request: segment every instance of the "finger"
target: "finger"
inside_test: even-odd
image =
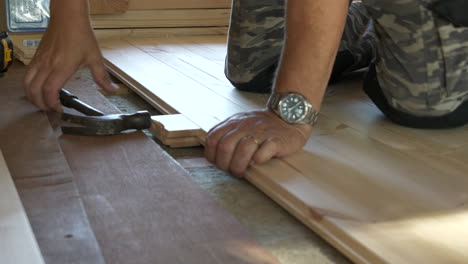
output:
[[[229,124],[227,119],[210,130],[206,138],[205,147],[205,156],[207,160],[214,164],[216,161],[216,152],[219,140],[227,133],[234,128],[234,124]]]
[[[241,176],[245,171],[249,165],[253,156],[260,146],[252,136],[246,136],[240,139],[235,150],[231,161],[230,168],[231,173],[237,176]]]
[[[216,151],[215,162],[216,165],[220,170],[227,171],[229,170],[232,158],[237,145],[241,138],[247,135],[242,131],[238,129],[234,129],[225,134],[219,141],[217,145]]]
[[[43,95],[44,101],[48,109],[52,109],[58,112],[62,112],[62,108],[60,103],[59,96],[60,89],[64,87],[66,83],[74,73],[76,69],[64,70],[56,70],[51,73],[44,83],[43,91]]]
[[[90,67],[91,72],[96,83],[107,92],[112,93],[117,89],[117,85],[113,84],[107,72],[103,63],[99,62],[100,63],[91,64]]]
[[[43,92],[42,92],[44,81],[48,78],[49,74],[49,71],[39,71],[35,76],[31,82],[29,88],[27,92],[27,99],[34,104],[40,109],[45,111],[47,108],[43,98]]]
[[[265,163],[266,162],[270,160],[278,154],[281,149],[281,145],[278,139],[276,138],[268,138],[262,143],[256,153],[254,154],[253,159],[254,163],[259,164]]]
[[[30,88],[32,81],[37,73],[37,67],[33,66],[34,65],[29,65],[23,79],[23,87],[27,96],[28,91]]]

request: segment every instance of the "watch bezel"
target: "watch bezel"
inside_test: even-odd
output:
[[[285,121],[289,123],[294,124],[303,123],[307,117],[307,114],[310,110],[311,106],[307,101],[301,94],[295,93],[289,93],[279,100],[277,106],[277,110],[281,118]],[[293,98],[291,97],[296,97],[300,98],[301,102],[304,106],[304,110],[301,117],[295,120],[291,120],[286,117],[288,116],[285,116],[285,113],[283,113],[281,105],[290,98]]]
[[[318,117],[319,117],[318,112],[310,102],[301,94],[293,92],[287,92],[283,93],[279,92],[275,92],[271,94],[271,95],[267,103],[267,108],[269,109],[285,122],[291,124],[307,124],[313,126],[317,123]],[[303,102],[304,102],[305,108],[304,114],[301,118],[294,121],[288,120],[284,115],[280,113],[280,103],[287,97],[292,95],[297,95],[301,97]]]

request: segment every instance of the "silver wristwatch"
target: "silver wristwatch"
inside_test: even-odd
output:
[[[293,124],[308,124],[313,126],[316,124],[318,117],[318,112],[301,94],[295,93],[289,92],[291,93],[273,93],[270,98],[267,104],[268,108],[273,111],[281,118],[288,123]]]

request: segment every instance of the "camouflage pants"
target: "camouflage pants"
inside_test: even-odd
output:
[[[338,55],[344,52],[351,53],[354,62],[346,67],[348,71],[368,66],[372,63],[375,65],[376,83],[381,90],[389,107],[408,115],[419,117],[443,117],[456,111],[462,104],[467,103],[464,115],[468,117],[468,28],[455,26],[434,14],[427,6],[436,0],[365,0],[361,2],[355,2],[350,5],[347,22]],[[229,33],[228,50],[225,70],[227,78],[239,89],[248,90],[267,91],[271,86],[284,42],[285,12],[285,0],[234,0]]]

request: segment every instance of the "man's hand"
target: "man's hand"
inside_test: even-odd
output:
[[[327,0],[295,0],[287,2],[286,40],[279,66],[277,77],[273,88],[275,92],[295,92],[301,94],[313,105],[316,110],[320,110],[323,97],[330,75],[334,59],[336,55],[346,19],[348,0],[331,1]],[[292,125],[285,122],[269,110],[260,110],[235,115],[212,129],[208,135],[206,145],[206,155],[208,160],[217,165],[219,169],[231,172],[236,175],[241,175],[251,163],[263,163],[275,157],[283,157],[302,149],[312,132],[312,127],[308,125]]]
[[[268,110],[259,110],[234,115],[210,130],[208,134],[205,149],[205,153],[208,160],[213,163],[220,169],[225,171],[229,171],[233,174],[239,176],[246,170],[251,163],[261,164],[275,157],[284,157],[301,149],[307,141],[312,131],[312,127],[308,125],[291,125],[282,120],[275,114]]]
[[[112,92],[114,88],[105,69],[101,53],[90,24],[88,13],[87,1],[83,0],[52,0],[51,5],[51,22],[43,38],[34,58],[28,68],[24,80],[24,86],[27,98],[39,108],[42,110],[53,110],[60,111],[61,107],[59,100],[59,90],[64,87],[69,78],[81,67],[89,67],[97,84],[107,91]]]

